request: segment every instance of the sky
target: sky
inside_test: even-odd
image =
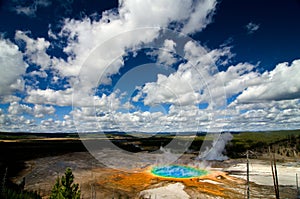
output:
[[[112,131],[135,132],[182,132],[259,131],[300,129],[300,38],[300,0],[281,1],[277,0],[146,0],[122,0],[118,1],[92,0],[1,0],[0,8],[0,131],[7,132],[95,132]]]

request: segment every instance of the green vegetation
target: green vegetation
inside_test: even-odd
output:
[[[80,189],[79,188],[79,184],[74,183],[74,176],[71,169],[67,168],[65,172],[65,175],[60,178],[58,177],[54,186],[53,185],[52,193],[50,197],[50,199],[80,199],[81,193]],[[38,191],[32,191],[24,190],[25,182],[25,178],[23,178],[23,181],[19,184],[15,184],[8,180],[7,175],[6,177],[7,171],[7,169],[2,177],[2,181],[0,185],[0,198],[3,199],[39,199],[43,198],[36,192]]]
[[[9,188],[5,188],[0,195],[1,198],[6,199],[41,199],[41,196],[35,191],[36,192],[30,191],[22,190],[17,190]]]
[[[268,145],[276,142],[279,141],[287,139],[291,136],[300,136],[300,130],[291,130],[287,131],[276,131],[256,132],[245,132],[237,134],[234,134],[234,139],[237,143],[241,143],[246,145],[247,146],[252,143],[262,142]]]
[[[281,131],[272,131],[250,132],[232,132],[233,138],[226,146],[226,155],[231,158],[240,158],[245,157],[245,153],[248,149],[254,151],[257,156],[261,156],[265,155],[269,153],[268,149],[270,146],[272,151],[279,155],[282,160],[289,158],[300,157],[300,130],[283,130]],[[215,138],[215,134],[199,135],[194,138],[192,143],[189,147],[189,150],[194,151],[199,151],[200,147],[206,147],[202,145],[204,144],[209,148]],[[186,140],[191,138],[184,136],[179,136],[178,140]]]
[[[79,188],[79,184],[72,183],[74,182],[74,175],[72,174],[72,170],[69,168],[67,168],[65,172],[65,175],[61,177],[61,179],[58,177],[54,186],[53,185],[52,193],[50,197],[50,199],[80,199],[81,192]]]
[[[13,132],[0,132],[0,140],[27,140],[36,139],[53,138],[79,138],[78,134],[76,133],[31,133]]]
[[[8,180],[6,175],[7,173],[7,168],[3,176],[2,177],[2,181],[0,187],[0,198],[3,199],[41,199],[41,196],[35,191],[30,191],[24,190],[25,182],[25,178],[22,179],[24,180],[20,183],[22,184],[15,184]]]
[[[257,155],[261,155],[268,154],[269,147],[271,147],[271,150],[283,158],[293,157],[297,157],[300,152],[300,130],[292,130],[288,131],[281,131],[259,132],[246,132],[235,134],[232,140],[226,147],[227,155],[232,158],[242,157],[246,150],[250,150],[255,151]]]

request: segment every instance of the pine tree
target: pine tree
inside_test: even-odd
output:
[[[52,193],[50,197],[50,199],[80,199],[81,192],[79,188],[79,184],[72,183],[74,182],[74,175],[72,174],[72,170],[69,168],[67,168],[65,172],[65,175],[61,177],[61,179],[58,177],[54,186],[53,185]]]

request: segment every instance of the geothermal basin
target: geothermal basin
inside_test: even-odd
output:
[[[95,160],[95,158],[86,152],[77,152],[63,155],[39,158],[32,160],[26,162],[26,169],[15,178],[15,182],[21,182],[23,177],[26,177],[25,189],[30,190],[38,190],[43,197],[47,198],[50,194],[57,177],[62,175],[67,167],[71,167],[75,177],[75,182],[80,184],[83,199],[98,198],[108,199],[115,198],[131,198],[135,199],[146,198],[178,198],[183,199],[187,198],[191,199],[204,198],[245,198],[245,192],[246,182],[244,178],[246,170],[245,165],[246,160],[228,160],[211,167],[207,170],[202,167],[190,166],[186,166],[192,164],[188,161],[193,156],[187,155],[182,156],[178,162],[170,165],[161,163],[144,167],[144,162],[134,168],[120,170],[111,168],[104,165]],[[262,183],[257,184],[252,181],[259,177],[265,179],[265,175],[262,171],[270,171],[269,161],[256,162],[252,159],[253,166],[253,170],[257,172],[250,176],[251,183],[250,188],[251,198],[257,198],[274,199],[274,191],[273,186],[268,186]],[[291,169],[278,165],[280,188],[282,198],[295,198],[296,190],[294,186],[288,185],[282,186],[283,175],[289,172],[292,173],[299,172],[299,167],[293,166]],[[151,154],[145,154],[148,160],[152,157]],[[290,181],[295,180],[294,176],[291,175]],[[112,151],[115,157],[118,151]],[[259,168],[254,165],[259,164]],[[257,170],[261,170],[260,174]]]

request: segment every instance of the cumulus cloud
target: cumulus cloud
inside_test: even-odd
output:
[[[221,79],[218,75],[218,71],[215,63],[222,57],[230,57],[231,55],[229,48],[210,50],[195,42],[189,41],[184,46],[184,57],[188,62],[180,64],[177,71],[167,76],[160,74],[157,77],[157,81],[155,82],[146,83],[140,92],[135,98],[145,96],[144,101],[145,105],[151,105],[163,103],[169,103],[183,106],[199,104],[199,103],[210,102],[212,98],[217,98],[215,97],[223,98],[218,101],[224,100],[224,87]]]
[[[180,28],[188,21],[187,26],[184,26],[186,34],[194,32],[198,27],[198,31],[211,21],[209,16],[214,9],[216,1],[197,1],[189,0],[184,2],[177,0],[171,2],[170,0],[156,1],[145,1],[141,2],[133,0],[127,1],[120,1],[118,11],[114,10],[109,10],[102,13],[102,18],[98,20],[91,19],[87,17],[79,20],[70,19],[66,19],[60,33],[55,38],[60,39],[67,38],[67,46],[62,50],[69,55],[67,60],[55,57],[51,59],[46,51],[51,44],[43,38],[31,39],[26,32],[17,31],[15,37],[18,42],[25,42],[25,50],[24,54],[29,63],[40,65],[42,70],[46,69],[51,65],[58,73],[62,77],[69,77],[73,78],[79,75],[79,80],[70,80],[71,85],[76,81],[80,84],[76,89],[80,88],[88,93],[92,88],[97,87],[99,77],[102,73],[102,83],[109,83],[111,75],[117,73],[123,64],[123,57],[127,49],[136,48],[142,44],[149,43],[159,36],[159,28],[167,28],[172,24],[177,24],[175,29]],[[147,30],[142,30],[133,35],[128,33],[124,38],[114,40],[106,44],[106,41],[127,31],[131,31],[143,27],[154,27]],[[43,0],[35,0],[30,8],[35,12],[38,6],[49,6],[50,2]],[[100,44],[104,45],[102,49],[93,55],[90,53]],[[116,58],[120,59],[113,65],[107,66]],[[166,41],[166,48],[172,48],[170,42]],[[167,61],[165,56],[160,56],[161,61]],[[82,74],[81,72],[84,64],[86,69]],[[111,50],[107,54],[107,48]],[[191,23],[194,28],[190,29]]]
[[[8,112],[13,115],[15,115],[30,114],[32,112],[32,108],[24,104],[20,104],[17,102],[12,102],[8,108]]]
[[[257,129],[264,130],[269,130],[292,129],[296,129],[300,127],[299,123],[300,119],[299,99],[292,100],[272,101],[264,102],[264,101],[252,103],[240,104],[242,103],[233,102],[229,105],[228,109],[233,110],[232,114],[227,114],[227,117],[229,117],[228,123],[226,124],[226,128],[238,131],[245,129],[257,131]]]
[[[241,63],[229,66],[225,71],[217,71],[215,65],[222,56],[232,57],[229,49],[220,49],[210,50],[198,44],[188,43],[185,47],[185,57],[189,62],[179,65],[178,70],[170,75],[158,75],[156,82],[151,82],[147,83],[141,88],[139,93],[134,97],[135,101],[143,100],[146,105],[153,106],[159,104],[173,104],[170,109],[166,117],[178,122],[172,115],[172,108],[177,107],[184,109],[185,106],[189,108],[190,113],[195,113],[191,106],[207,102],[208,106],[201,115],[206,117],[206,120],[200,122],[199,127],[204,128],[210,126],[210,130],[215,129],[242,130],[248,129],[249,130],[261,129],[265,130],[276,129],[287,129],[289,124],[299,120],[299,82],[297,77],[299,76],[299,60],[295,60],[291,64],[285,63],[278,64],[271,72],[266,71],[262,74],[255,70],[256,66],[248,63]],[[230,104],[225,110],[218,108],[226,105],[227,99],[233,96],[238,96],[236,101]],[[189,117],[185,114],[180,114],[180,120],[187,121],[193,117]],[[164,121],[163,116],[158,119],[167,126],[170,125]],[[208,114],[211,105],[215,106],[210,115]],[[214,121],[214,125],[209,125],[209,121]],[[295,123],[292,128],[295,128]],[[278,102],[273,100],[280,100]]]
[[[27,92],[28,96],[24,99],[27,103],[38,104],[45,104],[63,106],[68,106],[72,105],[72,94],[73,90],[72,89],[60,90],[47,89],[43,90],[39,89],[32,89]]]
[[[50,66],[51,62],[50,56],[46,53],[46,51],[50,45],[50,42],[45,40],[44,38],[37,38],[36,40],[29,37],[26,32],[20,31],[16,31],[15,38],[18,41],[16,42],[21,42],[21,41],[25,42],[25,50],[24,54],[28,59],[29,63],[34,64],[41,66],[42,69],[44,69]]]
[[[43,90],[39,89],[34,89],[27,91],[28,95],[25,99],[26,103],[39,104],[41,105],[44,104],[62,106],[68,106],[91,107],[96,107],[98,108],[101,107],[103,111],[105,108],[105,111],[118,109],[120,105],[120,101],[118,93],[118,91],[114,92],[109,95],[104,94],[103,93],[101,97],[97,96],[83,96],[79,94],[81,96],[77,96],[73,95],[74,92],[72,88],[68,88],[70,89],[63,90],[59,90],[47,89]]]
[[[44,106],[37,104],[36,104],[33,109],[33,113],[35,117],[39,118],[43,118],[46,115],[51,115],[55,113],[55,108],[52,106]]]
[[[13,95],[4,95],[6,96],[1,96],[0,98],[0,102],[4,104],[14,102],[18,102],[22,99],[21,98]]]
[[[86,107],[95,105],[104,108],[108,103],[114,107],[119,107],[119,101],[112,95],[107,96],[107,98],[112,97],[107,103],[105,95],[98,97],[93,95],[93,89],[97,88],[99,84],[109,84],[111,81],[111,76],[119,72],[119,70],[124,64],[123,56],[129,51],[134,51],[143,45],[149,44],[161,35],[160,28],[173,28],[177,30],[184,28],[186,34],[192,33],[202,30],[211,20],[210,16],[213,12],[216,1],[197,1],[189,0],[184,2],[177,0],[171,2],[170,0],[148,1],[141,1],[130,0],[128,1],[120,1],[118,10],[110,10],[103,12],[101,20],[91,19],[87,17],[79,20],[69,19],[65,20],[60,33],[51,38],[63,39],[67,40],[67,44],[62,50],[68,55],[68,59],[56,58],[57,57],[50,58],[46,51],[50,43],[42,38],[33,39],[29,37],[27,33],[19,31],[16,34],[17,41],[23,41],[26,45],[25,54],[29,62],[40,65],[42,71],[50,67],[56,72],[55,77],[67,78],[71,88],[65,90],[41,89],[28,89],[28,94],[25,100],[28,103],[45,104],[63,106],[69,106],[73,105]],[[168,65],[176,61],[168,54],[159,54],[158,58],[162,62]],[[163,47],[172,52],[176,44],[170,40],[166,40]],[[189,93],[181,98],[180,103],[188,103],[190,97],[199,97],[193,93]],[[188,26],[184,25],[188,20]],[[131,35],[130,31],[135,31]]]
[[[266,71],[258,78],[254,81],[257,81],[257,85],[249,86],[242,94],[237,97],[237,101],[242,103],[262,101],[280,100],[295,99],[300,98],[300,82],[299,78],[300,72],[300,60],[294,60],[290,65],[286,62],[278,64],[272,71]]]
[[[188,21],[184,26],[182,30],[183,33],[188,34],[194,33],[199,31],[203,29],[211,22],[217,2],[217,1],[206,0],[202,0],[200,1],[196,1],[194,8],[190,16],[189,17]]]
[[[146,94],[144,101],[145,105],[152,105],[164,103],[168,103],[180,105],[185,105],[196,104],[200,99],[200,94],[195,91],[191,85],[192,81],[194,81],[191,71],[188,71],[183,73],[177,73],[169,75],[168,77],[164,75],[158,75],[157,81],[152,83],[147,83],[143,88],[142,92]]]
[[[49,55],[47,51],[51,43],[43,38],[31,38],[30,32],[16,31],[15,38],[20,47],[24,47],[23,54],[16,45],[7,40],[0,39],[0,66],[2,71],[0,81],[0,99],[2,103],[10,103],[6,111],[0,110],[0,129],[38,131],[43,132],[51,129],[56,132],[81,131],[115,130],[130,131],[188,131],[257,130],[279,129],[300,127],[299,91],[300,59],[290,63],[279,63],[273,70],[260,73],[255,70],[255,65],[247,63],[228,64],[233,55],[230,48],[225,46],[212,49],[193,41],[177,42],[174,38],[165,37],[166,29],[170,28],[188,35],[203,30],[212,20],[217,1],[213,0],[153,0],[121,0],[117,9],[106,11],[94,18],[85,17],[81,19],[65,19],[59,33],[48,30],[51,38],[65,44],[62,48],[67,57],[65,59]],[[145,46],[151,47],[158,40],[163,41],[149,54],[157,59],[157,63],[167,66],[176,64],[176,70],[170,74],[158,74],[156,81],[146,83],[138,87],[136,95],[129,99],[124,99],[124,95],[117,90],[109,94],[94,94],[99,85],[110,84],[112,76],[119,73],[129,52],[136,52]],[[35,78],[27,81],[35,82],[27,85],[25,98],[12,95],[15,90],[23,90],[24,82],[22,78],[27,68],[26,62],[31,65],[39,65],[40,69],[27,75]],[[32,7],[22,5],[17,12],[34,16],[38,7],[49,6],[45,0],[35,0]],[[74,106],[71,112],[61,120],[48,117],[42,120],[36,119],[55,114],[57,106]],[[38,88],[36,80],[48,78],[53,76],[52,83],[58,85],[63,78],[64,87]],[[251,22],[246,27],[250,35],[259,29],[259,25]],[[228,98],[238,98],[228,106],[226,106]],[[224,71],[217,70],[220,65],[227,66]],[[150,110],[144,110],[135,104],[144,103],[142,107]],[[29,114],[34,120],[23,116]],[[198,108],[205,103],[207,107]],[[52,71],[49,76],[47,70]]]
[[[34,120],[26,118],[24,115],[8,115],[2,114],[4,115],[0,115],[0,129],[1,131],[18,132],[18,131],[25,132],[23,131],[32,132],[36,132],[37,127],[35,124]]]
[[[257,85],[261,82],[259,81],[260,77],[260,74],[256,72],[252,71],[255,69],[255,65],[254,65],[247,63],[240,63],[238,64],[229,66],[226,71],[222,71],[217,73],[218,74],[214,75],[214,79],[219,79],[219,81],[215,81],[209,82],[210,87],[209,94],[212,98],[217,98],[221,96],[219,95],[225,94],[226,98],[229,98],[242,92],[248,87]]]
[[[176,57],[175,58],[176,52],[176,48],[175,50],[176,44],[173,40],[167,39],[166,39],[163,44],[162,48],[161,48],[157,50],[151,51],[153,52],[148,53],[148,55],[154,56],[157,62],[158,63],[166,67],[172,66],[172,65],[178,61]]]
[[[168,131],[172,132],[189,131],[194,132],[200,129],[204,129],[209,130],[208,126],[212,123],[211,115],[206,111],[200,110],[195,106],[183,107],[171,105],[169,114],[165,114],[159,111],[154,112],[146,111],[122,112],[109,112],[99,115],[95,116],[95,110],[91,107],[74,109],[71,113],[74,123],[76,127],[79,131],[98,131],[117,130],[127,132],[134,132],[138,131],[143,132],[157,132]],[[70,117],[66,117],[66,121],[69,121]]]
[[[18,102],[13,102],[9,104],[8,111],[9,115],[7,116],[22,115],[27,114],[32,115],[37,118],[41,118],[45,116],[46,115],[51,115],[55,113],[55,108],[52,106],[45,106],[36,104],[33,108],[25,104],[21,104]]]
[[[260,25],[258,24],[252,23],[254,22],[250,22],[245,26],[248,34],[252,34],[257,31],[260,27]]]
[[[1,71],[0,76],[0,98],[2,98],[6,95],[8,95],[17,90],[23,90],[24,88],[24,82],[22,77],[25,73],[27,66],[27,65],[23,60],[23,56],[21,52],[19,50],[18,46],[17,46],[8,40],[2,39],[1,37],[0,42],[0,67]]]
[[[212,12],[212,7],[207,7],[208,2],[213,2],[212,5],[215,5],[214,1],[199,1],[194,9],[195,3],[193,0],[183,1],[176,0],[174,1],[165,0],[153,1],[141,1],[130,0],[128,1],[120,1],[118,12],[112,10],[102,13],[102,18],[98,21],[87,18],[80,20],[67,19],[64,24],[59,37],[67,37],[68,43],[64,50],[69,56],[67,61],[60,59],[54,59],[54,66],[59,72],[61,76],[67,76],[78,75],[84,63],[89,72],[85,75],[89,77],[86,84],[96,85],[100,74],[108,79],[103,78],[105,82],[109,82],[109,76],[118,72],[123,63],[123,56],[127,50],[137,48],[142,44],[149,43],[159,36],[159,28],[168,28],[171,24],[178,24],[178,28],[182,27],[182,24],[196,17],[190,17],[194,13],[199,12],[198,9],[202,9],[202,15],[196,15],[199,19],[198,23],[200,28],[211,21],[206,16]],[[100,46],[105,50],[99,50],[95,56],[91,55],[91,51]],[[107,67],[113,59],[120,59],[115,66]],[[121,34],[131,31],[136,30],[143,27],[148,28],[140,31],[135,31],[134,34]],[[89,61],[84,62],[89,55]],[[185,33],[190,33],[196,29],[189,31]],[[108,54],[106,48],[110,49]],[[116,39],[110,40],[112,38]]]

